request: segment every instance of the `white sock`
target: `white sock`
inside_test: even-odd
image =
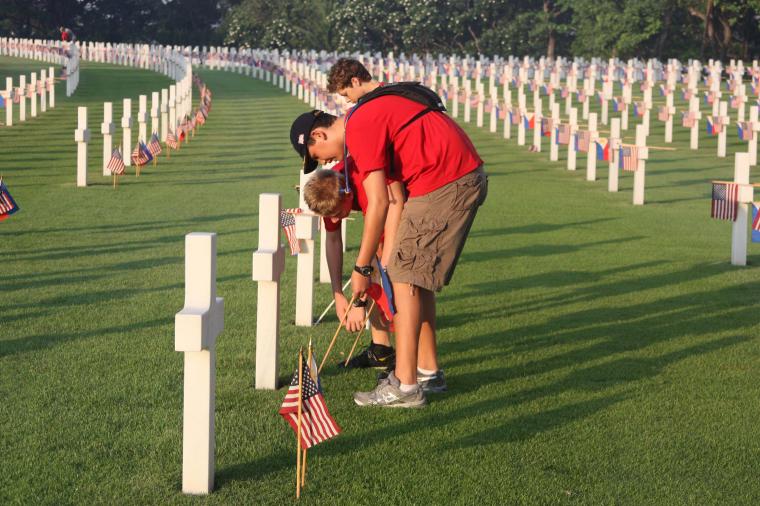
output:
[[[409,393],[416,390],[419,386],[415,383],[410,385],[401,383],[399,389],[404,393]]]
[[[417,371],[418,375],[427,376],[432,376],[436,374],[438,370],[429,370],[417,367]]]

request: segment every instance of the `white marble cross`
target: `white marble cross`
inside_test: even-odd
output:
[[[13,125],[13,109],[14,103],[12,97],[14,93],[13,86],[13,77],[6,77],[6,90],[4,94],[5,102],[5,125],[9,127]]]
[[[618,152],[621,145],[621,118],[612,118],[609,142],[609,151],[608,182],[608,192],[617,192],[619,187],[619,171],[618,167],[619,163],[618,158],[619,154]]]
[[[168,102],[168,89],[162,89],[161,91],[160,114],[161,112],[160,128],[161,126],[160,138],[162,142],[165,142],[169,131],[169,125]]]
[[[48,82],[47,77],[47,71],[42,69],[40,73],[41,89],[42,93],[40,95],[40,112],[47,112],[47,86]]]
[[[131,166],[131,145],[132,137],[131,132],[132,126],[131,99],[125,98],[123,101],[123,113],[121,121],[122,131],[122,145],[124,150],[123,159],[125,166]]]
[[[281,194],[265,194],[259,194],[259,222],[258,249],[253,253],[252,266],[253,280],[257,282],[256,362],[255,389],[276,389],[278,385],[280,298],[280,278],[284,269],[285,255],[284,250],[280,243],[280,222]]]
[[[713,118],[720,126],[720,131],[718,135],[717,157],[726,157],[726,152],[727,130],[730,122],[730,118],[727,113],[728,109],[728,103],[722,100],[719,105],[719,114]]]
[[[690,133],[690,149],[697,150],[699,141],[699,121],[702,117],[699,105],[699,98],[695,92],[690,98],[689,107],[689,113],[692,117],[694,121]]]
[[[104,114],[103,121],[101,124],[101,133],[103,136],[103,151],[102,174],[104,176],[111,176],[111,171],[107,167],[111,157],[113,149],[113,136],[115,132],[115,126],[113,122],[113,106],[112,102],[104,102]]]
[[[209,494],[214,487],[215,449],[215,341],[224,328],[224,300],[216,296],[216,233],[190,233],[185,236],[185,303],[183,309],[175,315],[175,351],[184,352],[182,491],[187,494]]]
[[[315,239],[317,231],[317,217],[311,214],[303,198],[303,188],[314,173],[308,174],[300,173],[300,189],[299,207],[308,212],[295,215],[296,229],[296,236],[300,242],[301,250],[297,257],[296,315],[294,323],[298,326],[313,326],[314,261]]]
[[[577,108],[571,108],[568,122],[570,130],[569,135],[567,162],[567,170],[575,171],[577,167],[577,153],[575,147],[575,141],[574,137],[578,130],[578,124],[577,120],[578,112]]]
[[[87,149],[90,138],[90,132],[87,127],[87,107],[78,107],[78,126],[74,133],[75,141],[77,144],[77,187],[87,187],[87,172],[88,154]]]
[[[634,179],[633,186],[633,205],[643,205],[645,202],[645,177],[646,161],[648,158],[648,149],[646,145],[646,139],[647,135],[645,125],[637,125],[636,130],[637,167],[633,175]]]
[[[597,113],[590,113],[588,119],[589,140],[589,144],[587,156],[587,162],[586,181],[596,181],[596,172],[597,154],[596,143],[599,138],[599,133],[597,130]]]
[[[31,79],[30,88],[32,91],[30,99],[31,117],[33,118],[37,117],[38,113],[37,108],[37,94],[38,96],[37,87],[37,73],[32,71],[31,75]]]
[[[22,74],[19,78],[19,89],[21,94],[20,98],[19,109],[19,121],[22,122],[26,121],[26,101],[27,91],[26,76]]]

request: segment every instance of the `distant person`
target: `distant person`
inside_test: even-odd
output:
[[[77,39],[76,38],[72,30],[68,28],[61,26],[59,29],[61,36],[61,40],[65,42],[73,42]]]

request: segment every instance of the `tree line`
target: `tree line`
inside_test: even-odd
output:
[[[633,57],[751,59],[760,56],[760,0],[309,0],[4,0],[8,5],[0,14],[0,35],[57,38],[59,25],[71,28],[81,40],[106,40],[118,42],[157,42],[167,44],[220,45],[272,48],[450,53],[500,55]]]

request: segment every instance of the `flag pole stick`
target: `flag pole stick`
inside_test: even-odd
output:
[[[346,312],[342,317],[340,321],[336,331],[333,337],[323,358],[318,370],[318,374],[320,374],[323,367],[330,352],[334,345],[341,328],[346,320],[348,313],[356,297],[352,296],[348,306],[350,308]]]
[[[305,481],[307,462],[307,447],[302,450],[303,460],[301,470],[301,487],[305,487]],[[311,370],[312,353],[311,340],[310,341],[308,351],[308,355],[307,364],[309,364],[309,374],[311,375],[314,373]],[[302,400],[298,401],[302,403]]]
[[[296,435],[297,443],[297,458],[296,481],[296,496],[298,500],[300,498],[301,484],[301,449],[302,413],[302,390],[303,368],[303,351],[301,347],[299,351],[298,359],[299,363],[298,374],[299,379],[298,398],[297,425],[297,431]]]
[[[358,333],[356,338],[343,366],[347,367],[351,357],[366,327],[372,312],[375,306],[375,300],[373,299],[364,321],[364,323],[362,327]]]
[[[333,297],[333,300],[329,303],[327,307],[316,321],[314,325],[318,325],[322,320],[327,313],[333,306],[335,304],[335,300]],[[347,288],[351,281],[350,278],[349,279],[344,285],[342,289],[344,292],[346,288]]]
[[[113,182],[113,187],[115,190],[116,186],[116,175],[114,174],[112,174]]]

